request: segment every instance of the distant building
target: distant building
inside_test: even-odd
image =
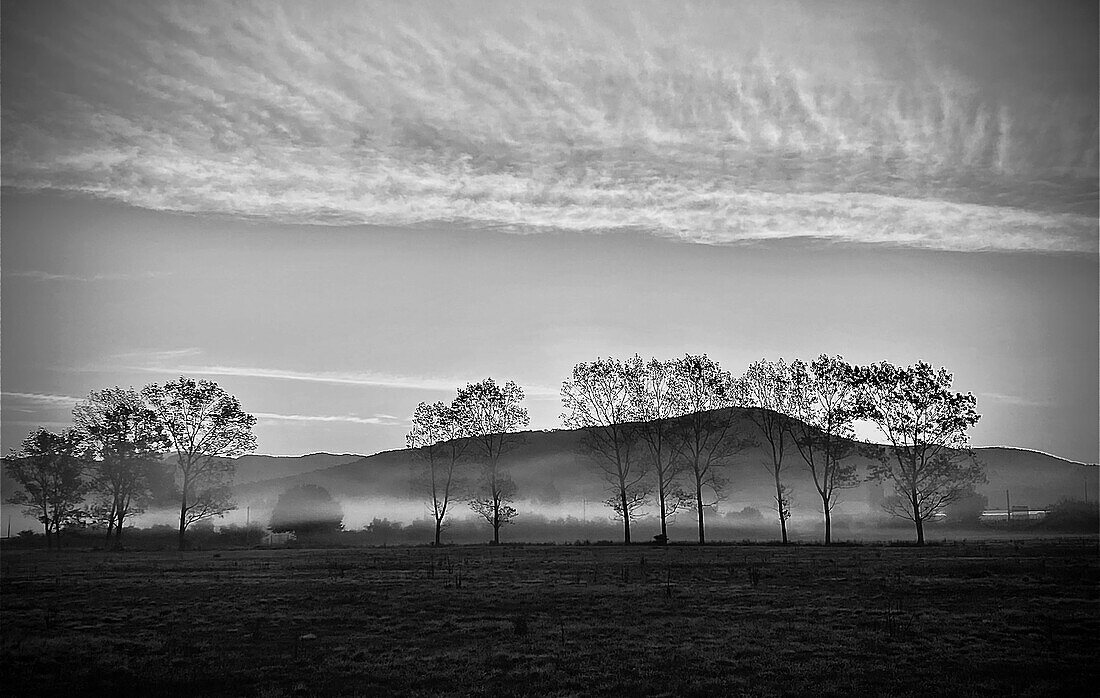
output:
[[[1048,511],[1044,509],[1032,509],[1026,505],[1015,505],[1011,507],[1011,517],[1009,517],[1009,511],[1005,509],[994,509],[984,510],[980,517],[980,521],[989,523],[1000,522],[1007,522],[1010,518],[1014,521],[1019,520],[1036,520],[1043,519],[1047,515]]]
[[[285,532],[275,533],[269,532],[262,539],[261,545],[266,546],[277,546],[286,545],[288,542],[296,540],[296,535],[292,532]]]

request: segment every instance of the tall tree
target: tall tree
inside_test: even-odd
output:
[[[583,430],[582,447],[587,455],[598,468],[608,488],[609,496],[605,502],[624,523],[624,544],[629,545],[631,541],[630,523],[648,502],[651,491],[648,475],[648,461],[639,455],[637,426],[632,421],[634,415],[632,399],[638,392],[640,358],[627,361],[609,358],[579,363],[573,369],[571,377],[562,383],[563,421],[566,428]]]
[[[63,527],[80,519],[83,513],[80,506],[87,491],[87,483],[84,477],[87,457],[82,436],[78,431],[69,428],[57,434],[40,427],[30,433],[23,441],[20,449],[12,453],[6,461],[9,475],[23,488],[10,497],[9,501],[23,506],[26,513],[37,518],[43,525],[48,548],[60,547],[60,538]]]
[[[461,426],[462,433],[468,434],[470,455],[481,464],[479,491],[470,501],[471,508],[493,528],[493,544],[499,544],[501,527],[510,523],[519,515],[513,505],[516,487],[505,467],[503,456],[526,440],[519,431],[529,425],[529,417],[526,408],[520,405],[524,398],[523,390],[511,381],[500,387],[491,377],[460,389],[453,403],[454,417]]]
[[[782,481],[783,459],[789,445],[789,426],[792,409],[792,384],[790,367],[781,359],[773,362],[762,359],[751,364],[736,384],[739,402],[746,407],[753,408],[745,413],[748,418],[757,428],[768,447],[768,459],[764,465],[773,477],[775,489],[775,499],[783,545],[788,543],[787,522],[790,516],[790,489]]]
[[[825,544],[831,543],[831,513],[837,502],[837,491],[856,487],[859,483],[855,464],[849,457],[855,453],[853,422],[856,412],[858,392],[855,382],[856,370],[840,357],[830,357],[823,354],[808,366],[798,359],[792,363],[792,419],[788,423],[789,433],[811,475],[822,505]]]
[[[140,512],[151,495],[151,489],[159,464],[158,456],[171,445],[166,430],[135,390],[116,388],[90,392],[90,396],[73,408],[74,427],[84,436],[92,461],[89,469],[91,490],[99,497],[95,508],[101,515],[106,528],[106,547],[118,546],[126,518]]]
[[[889,447],[881,450],[872,475],[880,481],[891,482],[895,494],[883,506],[889,514],[913,521],[918,545],[924,543],[924,524],[952,503],[971,494],[975,485],[985,481],[983,468],[970,449],[967,431],[979,421],[974,395],[952,392],[953,375],[943,368],[938,369],[923,361],[903,369],[885,361],[862,368],[856,373],[861,396],[857,416],[872,421],[886,438]]]
[[[638,434],[652,474],[661,528],[660,541],[667,543],[667,523],[678,511],[691,505],[691,497],[680,487],[680,479],[683,473],[683,464],[677,457],[677,433],[675,421],[677,407],[680,401],[676,391],[679,384],[673,379],[673,362],[654,359],[644,363],[636,356],[628,364],[637,377],[632,383],[634,390],[632,397],[632,418],[637,421]]]
[[[221,515],[235,507],[230,494],[230,487],[235,471],[235,463],[230,459],[252,451],[257,444],[252,430],[256,421],[255,417],[243,411],[238,400],[212,381],[181,377],[164,385],[152,384],[143,388],[142,395],[167,431],[175,454],[175,472],[180,498],[178,543],[181,550],[186,547],[185,530],[195,522]]]
[[[699,545],[705,544],[704,510],[722,499],[729,480],[720,473],[731,457],[752,444],[751,438],[739,433],[737,426],[738,418],[730,408],[735,405],[736,397],[732,377],[713,360],[705,355],[686,355],[673,363],[673,380],[680,384],[676,393],[680,396],[678,412],[682,415],[677,421],[679,432],[679,454],[690,482],[697,515]],[[705,494],[708,489],[713,496],[713,501],[708,502]]]
[[[439,402],[429,404],[421,402],[414,411],[411,429],[406,438],[408,448],[416,450],[423,467],[414,477],[414,487],[428,497],[428,507],[435,521],[434,543],[437,547],[441,544],[441,534],[450,505],[463,486],[459,471],[459,465],[469,440],[463,439],[466,435],[459,408]]]

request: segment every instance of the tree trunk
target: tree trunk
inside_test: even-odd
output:
[[[125,515],[125,510],[120,510],[115,531],[115,547],[116,549],[121,547],[121,537]]]
[[[659,493],[660,501],[660,521],[661,533],[663,544],[667,544],[667,533],[666,510],[666,499],[663,491]]]
[[[828,500],[823,497],[824,527],[824,544],[828,546],[831,542],[831,513]]]
[[[185,550],[186,511],[187,513],[186,500],[185,496],[181,501],[181,505],[179,521],[178,544],[178,550]]]
[[[786,520],[784,504],[785,502],[778,472],[775,472],[775,481],[777,496],[777,504],[781,526],[782,544],[788,544],[788,537],[786,525]]]
[[[917,545],[924,545],[925,540],[924,539],[923,520],[916,494],[914,494],[911,499],[913,510],[913,516],[915,524],[917,537]]]
[[[493,545],[499,545],[499,532],[501,524],[500,517],[500,504],[498,502],[494,504],[493,527],[494,536],[493,541]]]
[[[704,514],[704,509],[702,501],[701,487],[697,485],[696,495],[697,503],[698,525],[698,541],[700,545],[705,545]]]
[[[624,545],[629,546],[631,542],[630,531],[630,513],[627,507],[627,496],[625,488],[620,490],[622,508],[624,523]]]
[[[436,519],[435,532],[434,544],[437,548],[440,546],[441,534],[441,526],[442,520],[438,518]]]

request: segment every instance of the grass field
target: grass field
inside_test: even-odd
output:
[[[5,696],[142,695],[168,696],[563,695],[1089,695],[1100,682],[1100,559],[1096,538],[940,544],[922,548],[895,546],[740,546],[686,547],[530,546],[136,553],[5,551],[0,559],[2,638],[0,681]]]

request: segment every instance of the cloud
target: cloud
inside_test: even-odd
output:
[[[142,349],[110,355],[109,359],[130,362],[136,361],[155,364],[198,356],[204,352],[198,347],[186,347],[174,349]]]
[[[659,4],[653,3],[457,4],[412,2],[394,6],[291,3],[71,6],[62,17],[17,16],[6,38],[3,183],[23,189],[79,192],[157,210],[226,214],[281,222],[412,226],[444,222],[521,232],[637,230],[696,243],[722,244],[797,237],[951,250],[1097,251],[1097,124],[1094,80],[1062,81],[1083,54],[1094,71],[1095,38],[1062,31],[1058,52],[1026,45],[1046,35],[1019,21],[1003,30],[1018,41],[992,41],[952,33],[933,8],[841,2],[824,11],[814,3]],[[1027,50],[1047,58],[1021,62]],[[1049,22],[1075,23],[1051,12]],[[1012,73],[989,69],[1000,60]]]
[[[20,278],[26,278],[43,281],[90,282],[138,280],[161,278],[169,276],[171,272],[154,272],[150,271],[133,274],[124,273],[98,274],[87,276],[54,273],[37,270],[15,270],[4,272],[5,276]]]
[[[457,383],[444,379],[424,377],[401,376],[377,373],[355,372],[332,372],[300,371],[243,366],[208,365],[180,365],[173,367],[141,366],[126,367],[127,369],[162,374],[176,374],[208,376],[227,376],[311,382],[315,383],[386,387],[425,390],[453,390]]]
[[[272,413],[254,412],[253,415],[259,419],[264,420],[302,422],[333,422],[385,426],[392,426],[407,427],[409,424],[408,420],[403,420],[387,415],[376,415],[372,417],[362,417],[351,415],[334,416],[318,415],[288,415]]]
[[[448,378],[433,376],[415,376],[368,372],[303,371],[243,366],[209,365],[185,365],[167,366],[137,365],[116,368],[123,370],[172,375],[225,376],[293,381],[340,385],[365,386],[441,392],[450,392],[480,378]],[[533,397],[552,396],[558,398],[557,389],[538,385],[528,387],[521,384],[526,394]]]
[[[3,391],[0,395],[6,398],[15,400],[55,406],[71,407],[80,402],[82,398],[77,398],[65,395]]]
[[[1052,404],[1050,399],[1040,399],[1024,397],[1015,395],[991,392],[979,392],[976,396],[995,402],[1015,407],[1048,407]]]

